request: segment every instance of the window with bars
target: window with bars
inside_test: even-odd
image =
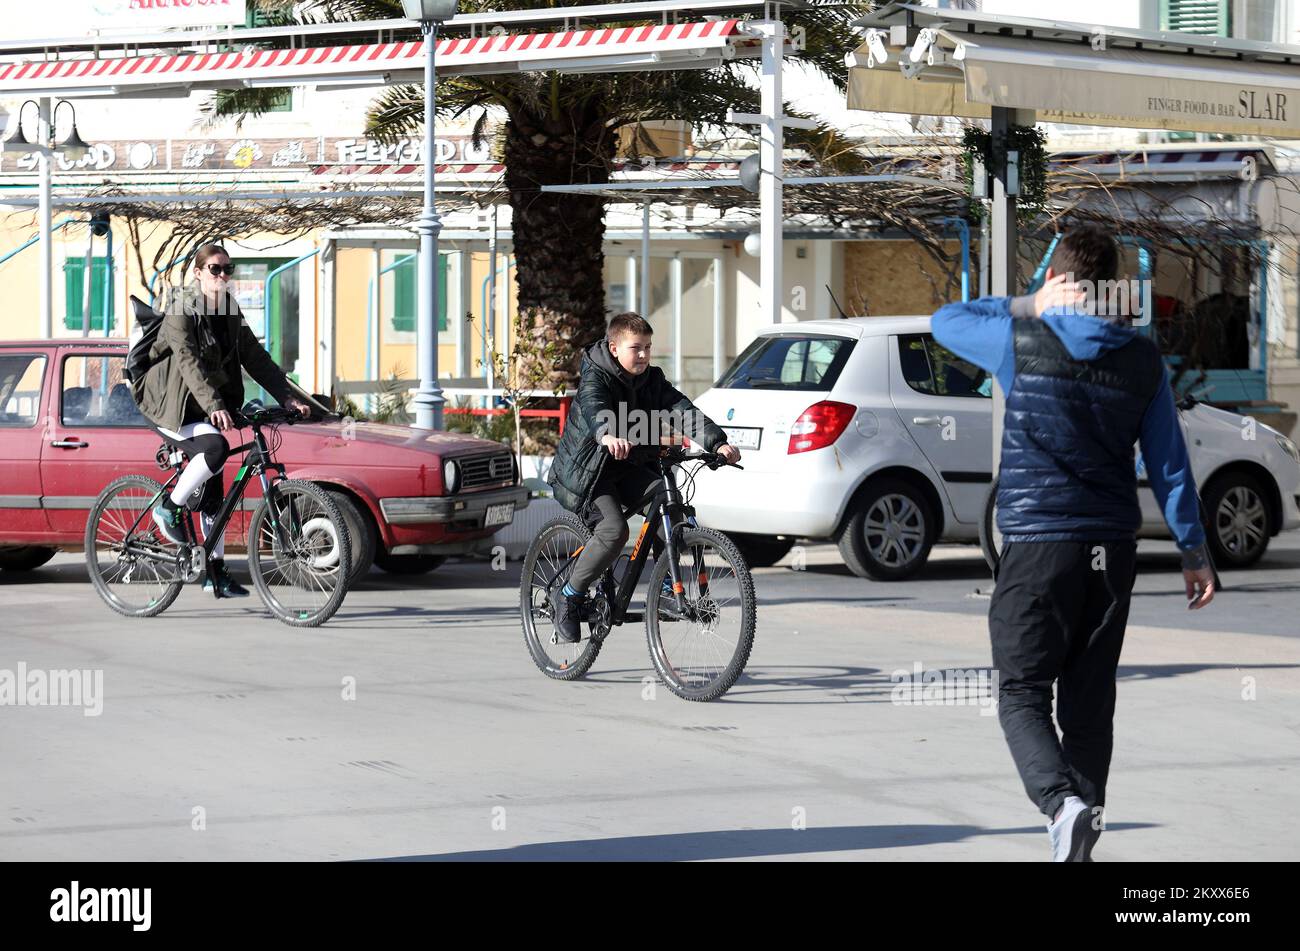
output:
[[[1231,23],[1231,0],[1160,0],[1160,29],[1205,35],[1232,36]]]
[[[68,257],[64,263],[65,289],[65,328],[80,331],[83,327],[83,313],[85,301],[85,257]],[[89,330],[103,332],[106,303],[110,327],[113,321],[115,301],[108,291],[109,261],[103,257],[97,257],[92,260],[91,279],[91,306]]]

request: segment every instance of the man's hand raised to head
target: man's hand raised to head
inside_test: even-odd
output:
[[[1184,569],[1185,587],[1189,610],[1197,610],[1209,604],[1214,596],[1215,590],[1214,575],[1212,570],[1209,566],[1196,569]]]
[[[1034,315],[1039,318],[1048,310],[1059,308],[1074,310],[1085,301],[1085,294],[1078,283],[1067,280],[1067,275],[1050,276],[1033,296]]]

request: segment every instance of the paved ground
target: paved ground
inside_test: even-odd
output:
[[[384,857],[1041,860],[1047,838],[1015,775],[996,721],[978,707],[892,704],[892,671],[986,667],[986,574],[974,548],[942,548],[923,580],[893,585],[862,582],[836,566],[833,547],[807,548],[804,571],[780,566],[755,573],[760,605],[757,641],[746,677],[720,703],[683,703],[663,689],[642,699],[649,663],[640,626],[617,630],[586,682],[555,684],[536,672],[522,644],[516,608],[518,564],[496,573],[484,563],[451,563],[415,586],[374,573],[324,629],[295,631],[266,618],[253,599],[231,608],[190,588],[162,619],[128,623],[100,604],[71,554],[26,577],[0,576],[0,669],[97,668],[104,672],[104,712],[92,718],[73,708],[0,706],[0,859],[355,859]],[[1255,571],[1225,577],[1230,589],[1200,615],[1186,612],[1171,546],[1146,544],[1123,661],[1109,819],[1097,859],[1294,859],[1300,848],[1293,812],[1300,788],[1300,543],[1293,534]],[[341,697],[348,677],[356,679],[356,700]]]

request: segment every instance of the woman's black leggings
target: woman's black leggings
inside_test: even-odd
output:
[[[186,423],[176,432],[159,427],[155,427],[165,440],[186,453],[190,460],[173,490],[171,498],[178,505],[184,504],[201,485],[205,487],[202,503],[195,507],[208,514],[215,514],[221,498],[221,480],[219,476],[230,451],[229,444],[216,428],[207,422]],[[215,474],[219,478],[211,480]]]

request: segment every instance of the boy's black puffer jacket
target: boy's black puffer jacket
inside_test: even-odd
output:
[[[599,442],[601,436],[612,431],[601,411],[608,411],[615,418],[630,418],[633,410],[659,410],[676,411],[686,423],[686,435],[706,450],[714,451],[727,441],[724,432],[700,412],[687,397],[668,382],[661,369],[652,365],[640,375],[630,374],[621,367],[610,352],[607,338],[603,338],[584,351],[577,394],[570,407],[565,430],[557,448],[556,458],[548,476],[558,502],[568,510],[581,514],[589,503],[591,492],[612,456]]]

